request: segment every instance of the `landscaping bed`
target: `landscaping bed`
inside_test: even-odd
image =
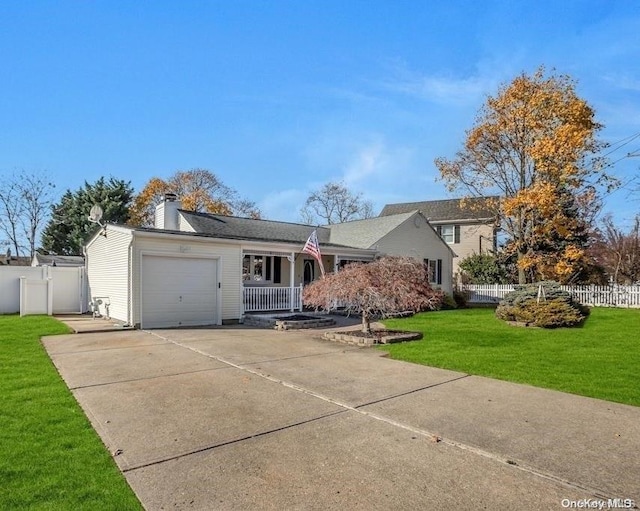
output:
[[[335,325],[335,320],[328,317],[321,317],[303,314],[278,314],[276,315],[246,315],[244,322],[245,324],[264,328],[273,328],[277,330],[305,329],[318,328],[326,328]]]
[[[423,335],[421,332],[413,332],[394,330],[372,330],[370,334],[365,333],[360,330],[340,331],[328,332],[323,335],[324,339],[363,346],[371,346],[377,344],[387,344],[417,340],[422,339]]]

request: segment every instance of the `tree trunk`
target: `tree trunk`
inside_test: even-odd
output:
[[[517,258],[518,264],[517,262],[518,270],[518,283],[521,284],[525,284],[526,282],[526,275],[525,271],[520,265],[520,260],[524,257],[525,253],[519,251],[518,254]]]
[[[362,315],[362,332],[366,334],[370,334],[371,332],[370,322],[370,318],[368,313],[363,312]]]

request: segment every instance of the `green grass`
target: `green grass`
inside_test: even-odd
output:
[[[492,309],[470,309],[422,313],[410,318],[383,321],[388,328],[423,332],[424,338],[419,341],[385,346],[380,348],[389,352],[392,358],[504,380],[532,385],[617,402],[640,406],[640,310],[628,309],[594,308],[582,327],[547,330],[512,326],[496,319]]]
[[[67,327],[54,319],[44,316],[0,316],[0,509],[77,510],[120,510],[143,509],[72,395],[58,374],[40,342],[40,336],[68,333]]]

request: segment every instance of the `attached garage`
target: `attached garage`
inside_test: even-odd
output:
[[[156,328],[209,325],[220,323],[219,298],[220,291],[219,266],[219,259],[214,257],[193,257],[182,255],[156,255],[143,253],[141,263],[141,328]]]

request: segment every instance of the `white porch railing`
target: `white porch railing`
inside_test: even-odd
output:
[[[274,311],[277,310],[302,310],[302,285],[295,287],[272,287],[268,286],[248,287],[243,287],[243,300],[244,312]]]
[[[640,286],[625,286],[619,285],[609,286],[605,286],[585,285],[587,286],[561,286],[562,289],[571,293],[577,301],[585,305],[596,306],[629,307],[640,307]],[[514,290],[514,285],[502,285],[494,284],[492,285],[464,285],[463,290],[467,295],[469,303],[497,303],[509,292]]]

